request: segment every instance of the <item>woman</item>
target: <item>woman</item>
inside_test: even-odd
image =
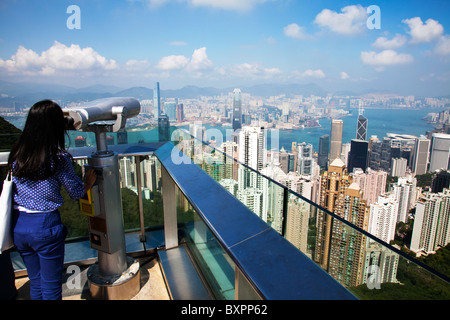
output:
[[[14,243],[26,266],[30,283],[30,295],[33,300],[58,300],[62,298],[62,275],[64,259],[64,243],[67,232],[62,224],[58,208],[64,202],[60,193],[61,185],[65,188],[72,199],[78,199],[84,196],[85,192],[94,184],[96,176],[93,170],[87,171],[84,184],[74,172],[71,155],[65,150],[65,123],[63,113],[59,105],[49,100],[43,100],[33,105],[30,110],[21,136],[10,152],[8,165],[13,174],[14,188],[13,235]]]

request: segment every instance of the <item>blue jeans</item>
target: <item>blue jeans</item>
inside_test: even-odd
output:
[[[14,210],[13,219],[13,233],[14,243],[25,264],[30,282],[30,295],[32,300],[62,300],[62,278],[64,259],[65,242],[64,241],[67,234],[66,228],[62,224],[58,209],[48,213],[28,213]]]

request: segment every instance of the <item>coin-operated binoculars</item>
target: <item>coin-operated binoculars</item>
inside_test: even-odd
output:
[[[91,294],[94,299],[129,299],[140,291],[139,261],[126,256],[125,238],[120,186],[120,177],[117,153],[107,149],[106,132],[117,132],[124,128],[127,119],[138,115],[140,111],[140,102],[133,98],[106,98],[92,101],[82,105],[63,109],[67,129],[94,132],[98,150],[88,157],[87,170],[93,168],[97,174],[96,182],[85,198],[80,200],[80,207],[82,212],[89,216],[89,235],[91,248],[98,250],[98,263],[91,266],[88,271],[88,281]]]

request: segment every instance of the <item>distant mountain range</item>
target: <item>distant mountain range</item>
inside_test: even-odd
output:
[[[139,99],[153,99],[153,89],[145,87],[133,87],[125,89],[112,86],[96,85],[78,89],[62,85],[30,83],[16,83],[4,81],[0,81],[0,107],[29,106],[38,101],[44,99],[51,99],[64,102],[79,101],[85,101],[114,96],[130,96]],[[280,85],[278,84],[265,84],[246,87],[240,87],[241,91],[256,96],[266,97],[285,94],[286,96],[295,95],[304,95],[308,96],[312,94],[319,96],[327,95],[327,91],[314,83],[301,85],[297,84]],[[202,96],[214,96],[225,95],[233,91],[235,88],[226,88],[200,87],[191,85],[175,90],[161,90],[160,94],[162,98],[169,98],[192,99]]]
[[[116,96],[125,96],[141,99],[153,99],[153,89],[145,87],[133,87],[125,89],[115,86],[99,85],[95,85],[82,88],[75,88],[67,86],[54,84],[24,83],[17,83],[5,81],[0,81],[0,108],[11,108],[15,106],[19,108],[32,105],[37,101],[44,99],[52,99],[58,101],[62,104],[71,102],[86,101],[102,98]],[[265,97],[281,95],[288,97],[295,95],[301,95],[308,96],[312,95],[319,96],[325,96],[330,93],[335,95],[346,96],[358,96],[373,93],[389,93],[394,94],[394,92],[375,90],[351,91],[341,91],[331,92],[314,83],[302,84],[267,84],[248,86],[240,86],[241,92],[250,94],[254,96]],[[234,90],[235,87],[222,88],[206,87],[201,87],[190,85],[179,89],[161,90],[161,98],[194,99],[203,96],[215,96],[226,95]],[[441,97],[450,98],[450,96],[439,96]]]

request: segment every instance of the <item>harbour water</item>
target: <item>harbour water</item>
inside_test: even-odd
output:
[[[427,131],[433,130],[434,125],[423,119],[429,113],[443,111],[440,109],[420,109],[416,110],[404,109],[366,109],[363,114],[368,120],[368,128],[367,139],[374,135],[381,139],[389,133],[412,135],[416,136],[425,135]],[[323,118],[319,120],[320,127],[288,130],[278,130],[278,148],[284,147],[289,152],[293,142],[301,143],[305,142],[313,145],[314,151],[318,151],[319,138],[324,135],[331,135],[331,119]],[[351,109],[349,115],[341,118],[343,121],[343,143],[347,143],[356,138],[356,129],[358,113],[358,109]],[[128,130],[127,135],[128,143],[149,142],[158,140],[158,129],[151,130]],[[208,123],[203,124],[208,135],[208,139],[222,133],[221,139],[226,140],[231,137],[232,130],[230,126],[214,126]],[[77,136],[81,136],[85,138],[88,145],[95,145],[95,137],[93,133],[79,132],[69,132],[70,145],[74,146],[74,141]],[[24,123],[24,118],[17,119],[6,117],[4,118],[22,130]],[[189,129],[189,125],[180,127],[172,127],[171,131],[178,129]],[[268,139],[268,148],[270,148],[271,134],[271,130],[269,130],[267,135]],[[117,144],[117,136],[113,135],[111,137]]]

